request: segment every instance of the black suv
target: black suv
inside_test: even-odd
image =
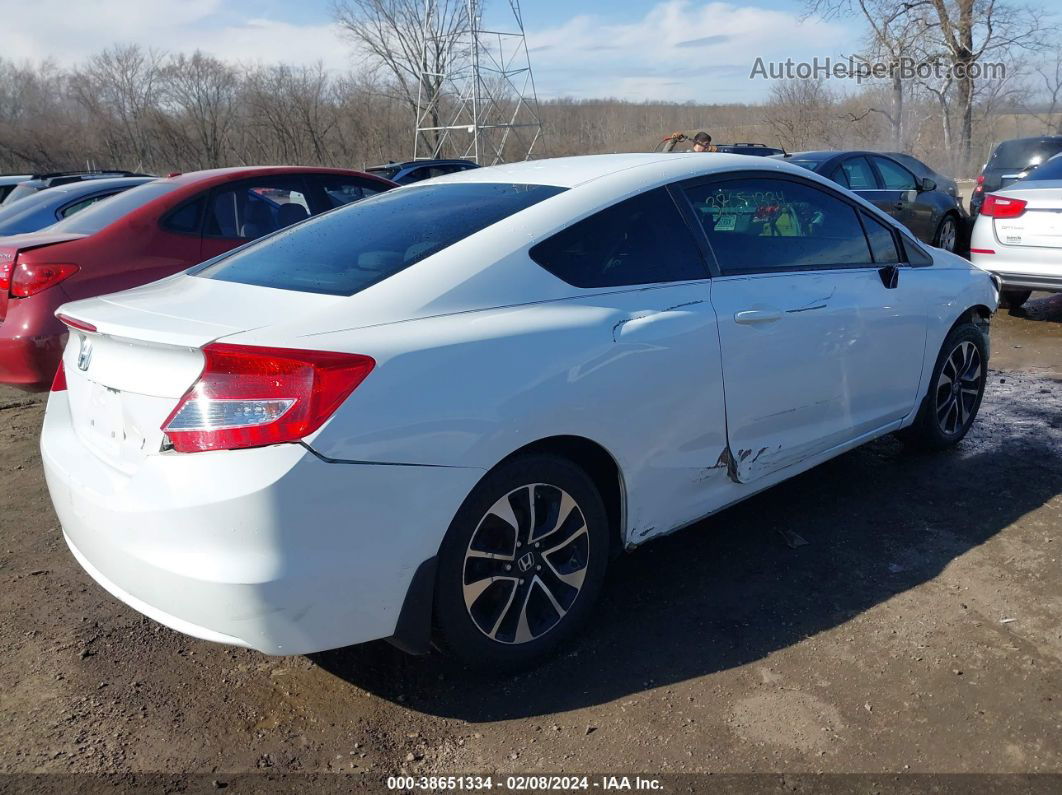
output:
[[[1062,136],[1040,136],[1034,137],[1010,139],[997,144],[978,178],[970,199],[970,212],[973,217],[979,213],[985,194],[999,189],[1022,179],[1036,167],[1062,151]]]
[[[3,199],[3,204],[8,204],[42,190],[61,185],[93,179],[103,179],[119,177],[138,177],[155,176],[122,170],[96,170],[94,171],[73,171],[33,174],[15,186]]]

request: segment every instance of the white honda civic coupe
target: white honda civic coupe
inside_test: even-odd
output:
[[[585,625],[612,556],[684,526],[879,436],[895,432],[923,448],[943,448],[964,438],[977,412],[987,377],[988,323],[999,295],[990,275],[951,253],[925,247],[870,203],[798,166],[739,155],[631,155],[565,158],[477,169],[382,194],[299,224],[161,282],[114,295],[69,303],[59,311],[71,334],[44,418],[42,452],[50,494],[72,554],[100,585],[138,611],[183,633],[275,654],[302,654],[386,637],[408,651],[426,651],[432,643],[476,664],[510,669],[537,662]]]

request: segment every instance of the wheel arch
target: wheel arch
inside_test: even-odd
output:
[[[614,556],[625,547],[626,503],[626,491],[622,471],[615,457],[601,444],[583,436],[573,435],[557,435],[540,439],[524,445],[503,458],[496,466],[520,456],[535,453],[546,453],[561,456],[582,468],[594,482],[604,502],[609,525],[610,548]]]

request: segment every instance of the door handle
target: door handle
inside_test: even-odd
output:
[[[893,206],[894,210],[900,211],[904,209],[905,205],[904,200],[898,200]]]
[[[735,322],[739,324],[748,325],[762,324],[776,322],[782,318],[782,312],[775,309],[749,309],[736,312],[734,316]]]

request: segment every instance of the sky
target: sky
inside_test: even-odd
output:
[[[685,0],[522,0],[521,6],[539,97],[615,97],[633,100],[724,102],[761,101],[771,88],[767,80],[749,78],[756,57],[768,62],[845,56],[859,45],[860,27],[855,20],[802,19],[803,5],[799,0],[763,0],[748,4]],[[330,0],[13,0],[0,0],[0,55],[17,61],[49,58],[64,66],[75,63],[110,45],[131,43],[172,52],[201,50],[227,60],[248,63],[320,63],[340,73],[358,67],[357,54],[331,23]],[[487,21],[501,21],[508,10],[508,0],[487,0]]]

